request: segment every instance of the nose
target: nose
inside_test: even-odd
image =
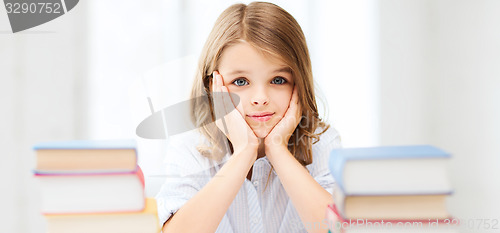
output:
[[[268,100],[253,100],[252,103],[254,105],[266,105],[268,104]]]
[[[256,91],[252,97],[251,100],[252,105],[267,105],[269,102],[268,95],[267,95],[265,90],[261,89],[260,90],[256,90]]]

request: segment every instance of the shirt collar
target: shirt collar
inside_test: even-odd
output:
[[[264,157],[257,159],[254,163],[254,167],[256,163],[259,166],[264,166],[269,169],[273,169],[272,170],[273,174],[276,175],[277,175],[275,171],[271,166],[271,164],[268,159],[267,156],[264,156]],[[261,165],[259,165],[259,164],[263,164]]]

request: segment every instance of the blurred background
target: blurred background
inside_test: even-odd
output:
[[[452,153],[450,172],[455,192],[448,202],[450,213],[461,219],[500,219],[500,122],[500,0],[381,0],[329,1],[283,0],[274,2],[291,13],[302,27],[309,45],[318,95],[321,99],[321,113],[341,134],[344,147],[357,147],[387,145],[432,144]],[[135,127],[149,112],[146,96],[155,94],[143,80],[152,73],[164,77],[164,85],[155,88],[172,102],[182,99],[190,85],[193,71],[188,68],[176,68],[179,61],[195,61],[218,15],[236,1],[168,0],[129,1],[117,0],[81,0],[73,10],[55,20],[31,29],[12,34],[5,8],[0,7],[0,51],[1,155],[0,232],[45,232],[45,222],[39,211],[38,187],[32,171],[35,165],[35,155],[31,148],[35,143],[53,140],[135,138]],[[161,173],[162,150],[151,150],[140,155],[140,162],[151,177]],[[158,183],[150,182],[147,196],[154,196]],[[499,230],[478,229],[463,232],[494,232]],[[148,142],[142,142],[142,147],[147,148]]]

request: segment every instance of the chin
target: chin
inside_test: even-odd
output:
[[[271,129],[272,128],[258,128],[253,130],[255,134],[258,138],[263,139],[270,133]]]

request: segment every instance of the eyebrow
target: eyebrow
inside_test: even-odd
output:
[[[279,68],[273,71],[272,73],[275,73],[286,72],[291,74],[292,72],[292,70],[288,67],[283,67]],[[245,74],[249,73],[248,71],[244,70],[237,70],[230,72],[229,75],[234,75]]]

